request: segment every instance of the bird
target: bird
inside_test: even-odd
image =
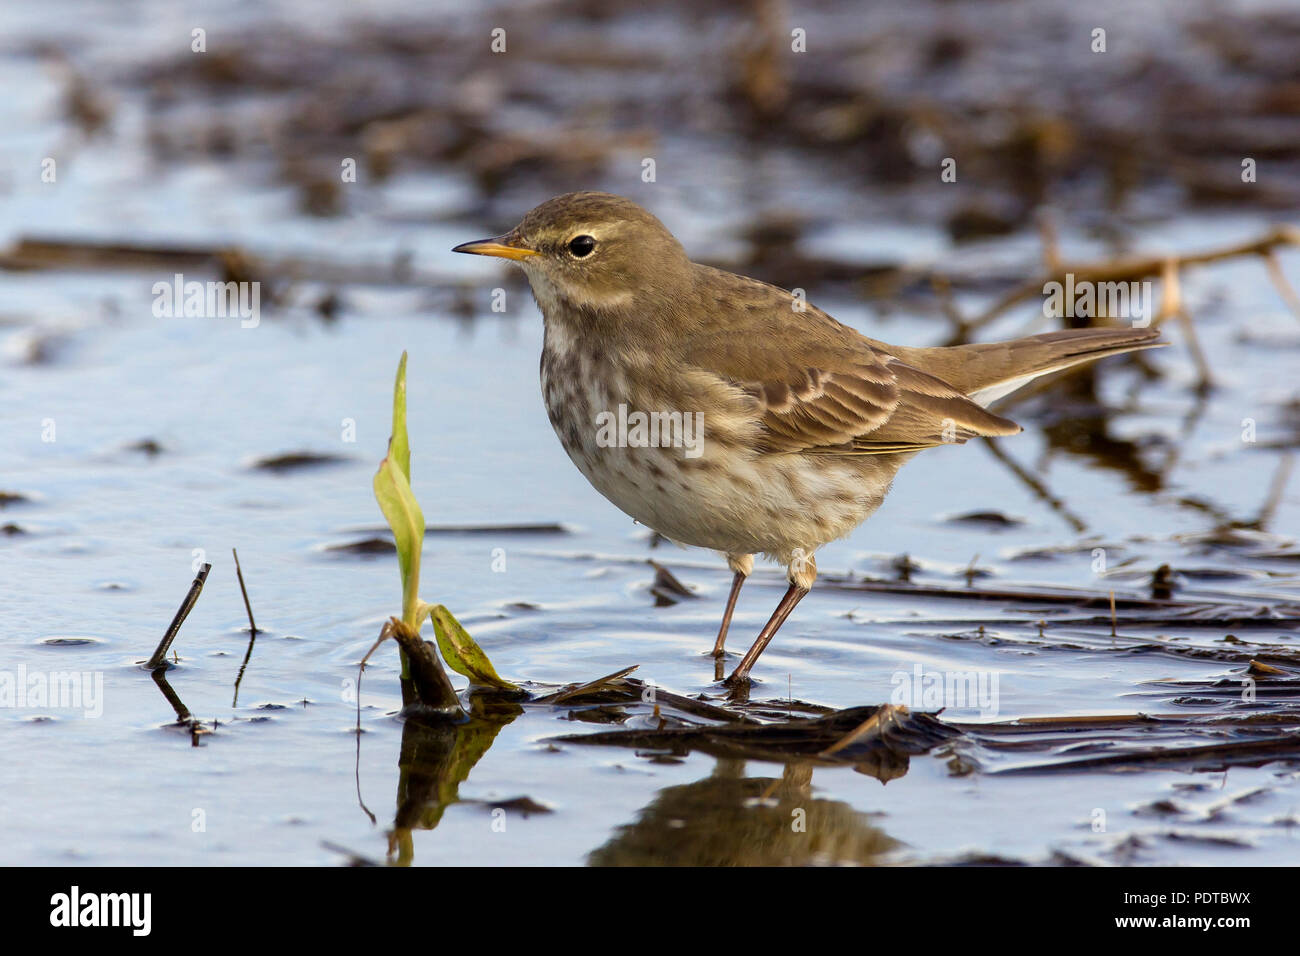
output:
[[[585,190],[557,196],[533,208],[505,235],[457,245],[454,252],[502,258],[522,267],[545,323],[539,375],[547,415],[568,456],[594,488],[624,513],[671,541],[721,553],[733,576],[713,650],[720,680],[732,616],[757,554],[785,565],[788,589],[725,685],[748,688],[756,661],[817,578],[816,549],[851,533],[881,506],[901,466],[922,450],[976,438],[1014,435],[1022,428],[987,407],[1033,380],[1101,357],[1160,346],[1156,328],[1116,327],[1060,330],[999,342],[922,348],[892,345],[869,338],[788,290],[692,261],[681,243],[654,215],[626,197]]]

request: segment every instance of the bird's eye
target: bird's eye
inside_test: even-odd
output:
[[[568,242],[568,250],[575,258],[583,258],[591,254],[595,247],[596,241],[591,235],[579,235]]]

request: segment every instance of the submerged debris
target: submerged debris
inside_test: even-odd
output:
[[[349,461],[349,457],[331,453],[322,453],[307,451],[297,451],[259,458],[253,461],[250,467],[256,470],[267,471],[279,474]]]
[[[816,765],[848,765],[883,782],[906,774],[909,759],[960,733],[928,714],[913,713],[903,706],[883,705],[849,708],[822,717],[789,719],[777,722],[733,721],[718,725],[701,725],[689,715],[677,715],[679,725],[657,729],[624,730],[560,736],[557,741],[595,745],[613,745],[683,755],[695,750],[726,758],[784,761],[797,757]]]
[[[650,590],[656,600],[656,607],[663,607],[678,603],[681,598],[698,598],[697,594],[684,584],[666,567],[652,559],[649,563],[656,572]]]

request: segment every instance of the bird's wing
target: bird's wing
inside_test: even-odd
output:
[[[712,303],[722,313],[710,329],[681,343],[684,359],[723,378],[752,397],[759,425],[754,439],[756,451],[858,456],[910,452],[942,444],[964,442],[973,437],[1017,434],[1022,429],[1012,421],[989,412],[944,380],[906,363],[814,307],[792,314],[790,294],[755,281],[712,271],[726,278],[729,288]]]
[[[1021,430],[1017,424],[987,411],[948,384],[888,355],[874,354],[874,361],[828,362],[806,367],[794,376],[763,376],[761,381],[735,382],[758,400],[761,431],[759,450],[837,455],[859,455],[910,452],[947,443],[962,443],[973,437],[1015,434]]]

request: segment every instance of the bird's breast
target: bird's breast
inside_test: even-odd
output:
[[[864,472],[864,463],[801,455],[776,455],[755,451],[753,416],[744,397],[693,376],[690,369],[666,369],[602,352],[600,345],[548,328],[541,359],[541,386],[548,416],[567,454],[591,484],[624,513],[675,541],[726,552],[767,553],[788,561],[793,548],[811,550],[850,531],[879,505],[893,475]],[[667,385],[664,376],[682,379]]]

